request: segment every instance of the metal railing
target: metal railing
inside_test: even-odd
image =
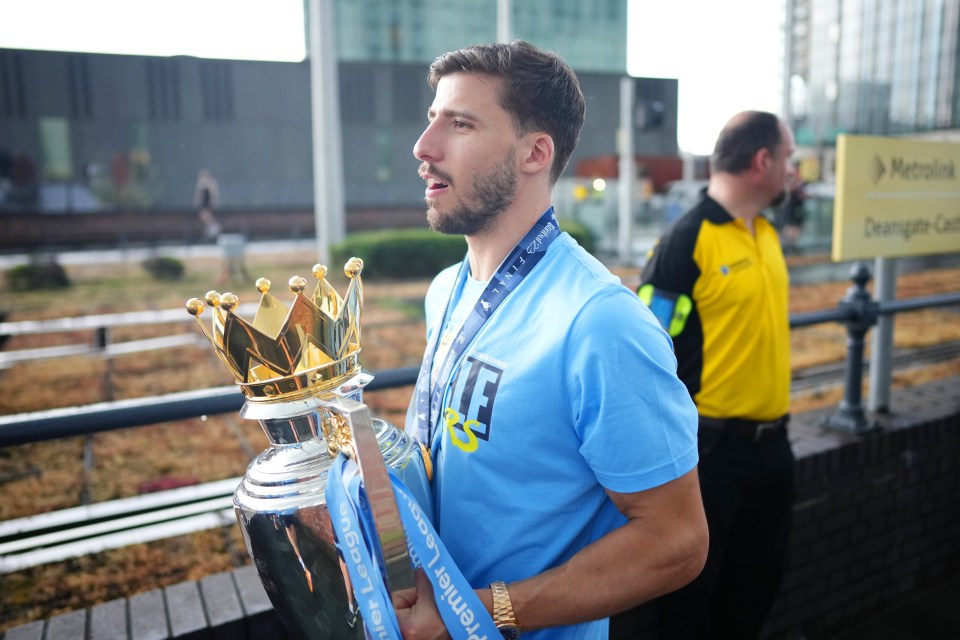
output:
[[[52,319],[0,322],[0,336],[30,335],[86,331],[92,332],[93,339],[87,344],[75,344],[0,352],[0,370],[21,362],[85,355],[102,355],[108,358],[135,352],[204,343],[203,337],[196,332],[172,335],[151,339],[114,342],[111,336],[112,330],[121,327],[164,324],[183,324],[195,321],[182,308],[154,311],[137,311]],[[254,303],[239,305],[237,312],[243,314],[253,313],[258,306]]]
[[[862,403],[862,387],[865,341],[866,332],[876,324],[880,316],[893,315],[900,312],[960,304],[960,293],[948,294],[882,302],[874,301],[866,287],[871,278],[871,272],[865,264],[858,262],[850,268],[850,278],[853,283],[834,310],[792,316],[790,323],[791,328],[834,321],[844,324],[847,330],[847,356],[845,361],[844,396],[836,411],[825,419],[824,426],[855,434],[866,433],[876,428],[876,424],[868,419]]]
[[[244,399],[234,385],[144,398],[106,402],[83,406],[0,416],[0,447],[146,425],[169,421],[239,411]],[[835,309],[790,315],[790,328],[797,328],[832,322],[844,324],[848,332],[845,368],[844,397],[837,411],[824,422],[826,426],[854,433],[867,432],[872,426],[866,418],[861,401],[864,346],[864,337],[880,316],[927,308],[960,305],[960,292],[879,303],[872,299],[866,287],[871,277],[869,267],[857,262],[849,271],[852,284]],[[372,391],[415,384],[418,367],[379,371],[366,390]]]

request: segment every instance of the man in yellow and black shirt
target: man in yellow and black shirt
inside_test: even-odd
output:
[[[788,128],[772,113],[744,112],[731,119],[720,134],[711,161],[712,177],[698,204],[675,223],[655,247],[643,272],[638,292],[673,338],[679,374],[698,407],[701,488],[711,536],[707,564],[697,581],[659,601],[663,638],[757,638],[781,581],[793,494],[794,460],[786,430],[790,385],[788,297],[788,276],[776,229],[759,213],[782,202],[792,169],[793,136]]]

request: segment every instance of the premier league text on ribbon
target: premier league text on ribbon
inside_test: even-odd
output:
[[[457,588],[455,582],[442,560],[442,552],[433,535],[432,530],[415,500],[404,492],[402,495],[416,524],[415,530],[407,530],[407,536],[420,535],[426,547],[433,554],[428,560],[417,556],[412,540],[410,545],[411,554],[426,571],[432,571],[435,577],[434,584],[440,588],[434,593],[438,607],[446,606],[456,616],[468,640],[488,640],[487,634],[477,635],[480,624],[477,616]],[[463,637],[458,634],[450,633],[454,637]],[[449,618],[444,616],[445,622]]]
[[[373,637],[390,640],[391,636],[384,622],[384,614],[381,610],[378,601],[379,594],[361,553],[360,547],[362,540],[360,533],[351,526],[351,517],[347,501],[341,501],[339,505],[339,521],[342,529],[338,534],[346,546],[348,558],[355,572],[355,576],[361,579],[361,584],[353,584],[353,590],[357,599],[364,598],[366,606],[360,608],[365,614],[364,621],[367,629]]]

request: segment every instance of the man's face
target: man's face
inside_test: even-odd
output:
[[[465,73],[455,73],[439,79],[434,101],[428,112],[428,124],[413,149],[414,156],[421,161],[419,173],[427,185],[425,196],[428,224],[441,233],[473,235],[487,229],[513,201],[517,190],[516,144],[517,139],[511,118],[496,100],[502,80],[488,76]]]
[[[787,196],[789,183],[794,173],[792,157],[795,150],[793,135],[789,128],[780,124],[781,138],[771,157],[772,161],[769,173],[769,183],[774,194],[769,206],[778,207],[783,203]]]

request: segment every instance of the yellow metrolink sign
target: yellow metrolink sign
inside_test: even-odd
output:
[[[960,252],[960,144],[865,136],[842,135],[837,138],[836,194],[834,216],[832,260],[837,261],[878,257],[891,257]]]

